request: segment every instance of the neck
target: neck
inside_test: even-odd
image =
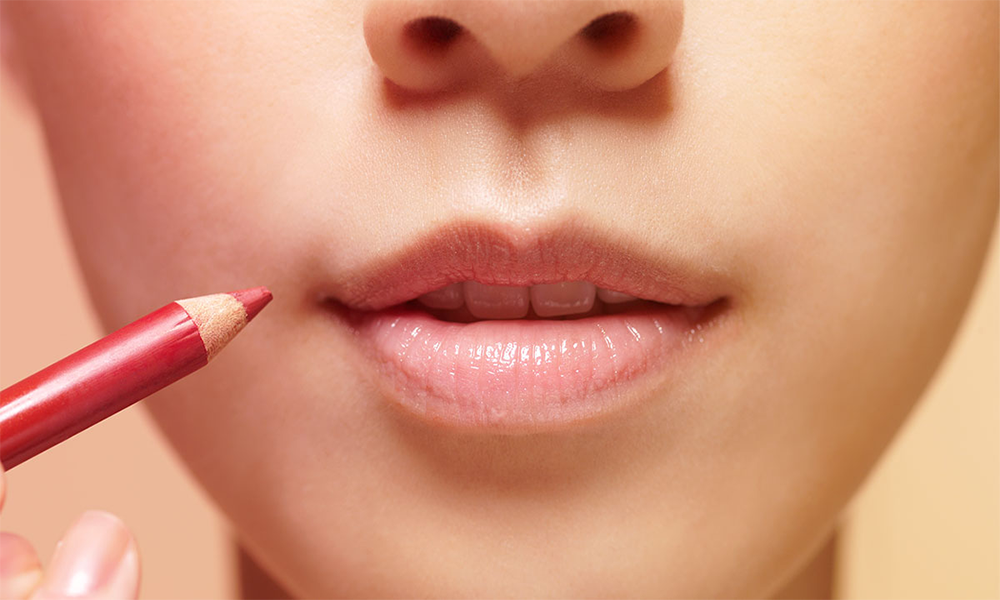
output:
[[[801,570],[772,597],[775,600],[799,599],[826,600],[833,598],[837,535],[835,532],[812,558],[805,564]]]

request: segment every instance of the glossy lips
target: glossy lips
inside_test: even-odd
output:
[[[683,347],[703,343],[729,304],[718,270],[699,272],[686,264],[646,259],[641,254],[567,226],[539,236],[515,236],[486,226],[452,225],[415,244],[394,260],[337,278],[340,286],[323,291],[324,302],[357,336],[362,348],[380,367],[387,397],[418,417],[455,428],[522,433],[556,428],[584,421],[624,408],[639,398],[632,390],[640,377],[656,372],[668,379],[679,374]],[[443,314],[465,311],[466,317],[496,319],[454,323],[439,318]]]

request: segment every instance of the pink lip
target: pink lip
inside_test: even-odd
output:
[[[682,371],[686,347],[705,344],[730,304],[719,269],[700,269],[675,259],[653,259],[573,226],[560,226],[541,235],[511,235],[489,225],[448,226],[374,267],[338,278],[339,284],[323,293],[323,301],[344,325],[356,332],[361,348],[378,365],[388,398],[418,418],[456,428],[520,433],[553,429],[611,414],[641,400],[641,381],[660,383]],[[653,301],[629,311],[563,320],[499,320],[462,323],[442,321],[408,300],[453,282],[468,280],[501,285],[528,285],[579,280]]]

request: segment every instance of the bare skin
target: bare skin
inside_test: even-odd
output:
[[[841,512],[921,394],[955,332],[978,274],[998,208],[998,5],[994,2],[541,3],[473,2],[173,3],[2,3],[6,58],[42,124],[69,229],[98,314],[108,330],[173,297],[267,284],[276,298],[254,332],[198,377],[182,381],[148,403],[160,427],[235,527],[246,549],[282,587],[302,597],[414,596],[829,597],[832,552],[823,552]],[[486,223],[520,236],[573,220],[665,261],[686,260],[722,281],[733,308],[719,341],[676,380],[648,392],[627,415],[555,434],[481,437],[432,427],[388,409],[390,399],[352,337],[316,302],[316,295],[451,220]],[[586,24],[612,10],[628,10],[656,36],[636,54],[580,50]],[[395,41],[415,18],[447,16],[466,32],[450,60],[422,62]]]

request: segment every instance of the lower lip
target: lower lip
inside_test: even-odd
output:
[[[655,373],[669,377],[679,369],[684,348],[703,343],[723,301],[699,308],[655,304],[627,312],[567,320],[489,320],[466,323],[445,322],[419,309],[404,304],[379,311],[354,311],[339,305],[337,311],[357,334],[365,349],[378,362],[390,390],[388,396],[402,408],[426,421],[461,429],[523,433],[555,429],[613,414],[637,402],[642,394],[625,393]]]

